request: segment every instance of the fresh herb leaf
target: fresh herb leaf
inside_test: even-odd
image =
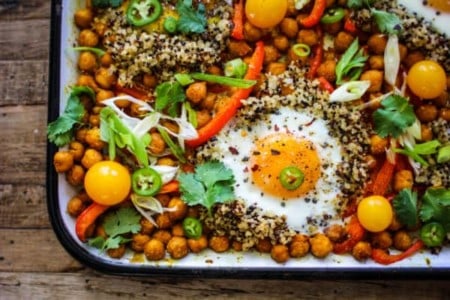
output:
[[[402,29],[401,21],[399,17],[393,13],[375,9],[371,9],[371,12],[374,19],[377,25],[381,32],[393,34],[398,34]]]
[[[197,128],[198,126],[197,112],[194,110],[189,102],[185,102],[185,108],[186,110],[189,123],[191,123],[194,128]]]
[[[358,9],[362,8],[365,6],[369,6],[375,1],[373,0],[349,0],[347,1],[347,5],[349,8]]]
[[[441,147],[438,152],[437,158],[437,162],[440,163],[444,163],[450,161],[450,145],[446,145],[446,146]]]
[[[361,74],[366,61],[367,61],[368,57],[364,55],[364,50],[361,48],[359,48],[359,42],[356,38],[342,56],[336,66],[335,72],[337,77],[336,82],[338,85],[342,84],[344,79],[351,81],[357,80]]]
[[[233,78],[224,76],[208,74],[204,73],[191,73],[190,75],[193,79],[205,81],[212,83],[220,84],[239,88],[249,88],[256,84],[256,80],[250,80],[237,78]]]
[[[428,188],[424,194],[422,200],[422,205],[419,214],[420,217],[423,222],[435,221],[443,225],[447,232],[450,232],[450,189],[440,188]]]
[[[94,7],[103,8],[112,7],[114,8],[120,6],[123,2],[123,0],[92,0],[92,4]]]
[[[418,194],[409,189],[403,189],[397,194],[393,200],[393,206],[395,210],[397,216],[400,222],[410,228],[412,228],[416,226],[418,222],[417,196]]]
[[[169,147],[172,153],[181,163],[185,163],[186,162],[186,158],[184,156],[184,151],[180,146],[179,144],[175,143],[169,135],[169,134],[164,127],[160,126],[158,126],[158,130],[161,136],[164,141]]]
[[[180,17],[178,21],[177,29],[181,32],[185,34],[196,33],[202,33],[206,31],[207,20],[205,12],[205,7],[203,3],[199,3],[196,11],[192,4],[192,0],[179,0],[177,4],[176,9]]]
[[[73,50],[78,51],[88,51],[92,52],[98,56],[99,57],[105,55],[106,51],[103,50],[103,49],[92,47],[82,46],[78,46],[80,47],[76,47],[72,48]]]
[[[379,108],[374,112],[373,117],[375,125],[375,130],[378,135],[382,137],[386,137],[390,135],[396,138],[400,135],[410,126],[414,124],[416,118],[413,107],[406,99],[398,95],[390,95],[381,101],[381,108]]]
[[[167,108],[167,112],[171,117],[175,117],[177,115],[178,103],[182,103],[186,98],[182,85],[178,82],[165,82],[157,86],[155,90],[156,94],[156,101],[155,106],[156,110],[161,111]]]
[[[426,166],[430,165],[420,156],[423,155],[429,155],[434,154],[438,152],[438,148],[442,145],[441,144],[438,140],[434,140],[420,144],[416,144],[413,148],[406,147],[405,149],[394,149],[395,153],[400,153],[408,156],[412,158],[416,161],[425,166]]]
[[[56,146],[61,147],[67,144],[72,140],[73,136],[73,131],[74,125],[80,123],[85,113],[85,109],[83,105],[80,100],[79,96],[83,94],[87,94],[91,99],[95,99],[95,94],[93,90],[88,87],[83,86],[81,87],[74,87],[69,97],[65,108],[63,114],[59,116],[56,120],[48,124],[47,131],[48,138],[50,142],[54,143]]]
[[[195,173],[182,173],[177,177],[180,184],[181,197],[189,206],[197,205],[201,205],[207,208],[210,214],[213,206],[217,203],[224,203],[235,199],[233,184],[234,184],[234,176],[231,170],[225,166],[222,162],[213,161],[212,162],[208,162],[196,166]]]

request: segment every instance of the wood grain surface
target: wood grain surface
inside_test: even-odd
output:
[[[0,4],[16,2],[17,6],[0,12],[0,217],[0,299],[164,299],[175,298],[198,299],[225,299],[229,298],[248,299],[385,299],[450,299],[450,281],[440,280],[290,280],[279,279],[265,280],[219,279],[151,276],[147,277],[121,277],[102,274],[83,266],[69,255],[57,240],[49,222],[46,206],[46,135],[50,16],[50,0],[30,0],[16,1],[0,0]]]

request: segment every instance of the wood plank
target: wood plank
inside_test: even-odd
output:
[[[28,105],[45,104],[47,103],[48,87],[48,60],[32,60],[26,61],[18,60],[16,61],[0,61],[0,82],[3,82],[0,86],[0,95],[2,95],[0,102],[0,106],[17,105]]]
[[[2,146],[0,153],[0,183],[4,184],[23,183],[32,184],[44,184],[45,180],[46,156],[46,139],[47,107],[43,105],[37,106],[22,106],[0,107],[0,128],[2,128],[2,133],[0,136],[0,143]]]
[[[119,299],[146,299],[150,297],[154,300],[171,298],[184,299],[279,299],[319,299],[323,300],[334,299],[403,299],[406,295],[411,299],[448,299],[450,289],[446,281],[339,281],[298,281],[272,280],[268,281],[179,278],[150,277],[145,278],[129,277],[125,280],[121,277],[103,275],[87,270],[75,273],[18,273],[4,272],[0,273],[0,288],[5,299],[104,299],[112,300]]]
[[[51,1],[45,0],[29,0],[25,1],[11,0],[7,0],[5,1],[1,1],[4,10],[0,13],[0,22],[5,21],[22,20],[50,18]]]

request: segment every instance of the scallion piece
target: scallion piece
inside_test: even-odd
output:
[[[244,77],[247,71],[248,66],[247,65],[241,58],[237,58],[225,63],[225,65],[224,72],[226,77],[242,78]]]
[[[106,51],[103,50],[99,48],[89,47],[83,46],[79,46],[81,47],[76,47],[72,48],[73,50],[78,51],[89,51],[94,53],[95,54],[99,57],[101,57],[106,54]]]
[[[305,57],[309,55],[311,51],[310,47],[307,44],[299,43],[292,46],[292,49],[295,54],[300,57]]]
[[[240,88],[249,88],[256,84],[256,80],[249,80],[236,78],[232,78],[224,76],[215,75],[202,73],[193,73],[189,75],[194,79],[208,82],[213,83],[225,85]]]

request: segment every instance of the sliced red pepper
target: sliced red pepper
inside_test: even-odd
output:
[[[393,177],[395,169],[395,164],[390,163],[388,159],[386,159],[378,172],[372,187],[372,193],[375,195],[381,195],[381,196],[385,195],[388,190],[389,187]]]
[[[151,98],[147,93],[139,89],[135,88],[131,88],[122,86],[118,84],[116,84],[115,87],[115,92],[118,94],[122,93],[125,94],[129,95],[140,100],[147,101],[145,100],[150,100]]]
[[[307,74],[307,78],[311,80],[315,78],[317,73],[317,71],[322,62],[324,50],[323,49],[323,33],[320,27],[317,27],[317,31],[319,39],[319,43],[315,47],[314,51],[314,55],[311,60],[310,62],[310,66],[309,70]]]
[[[339,254],[350,252],[357,243],[362,240],[364,236],[366,231],[365,230],[361,225],[359,221],[355,215],[353,215],[349,223],[347,225],[347,232],[348,238],[344,241],[340,243],[335,244],[333,249],[334,253]]]
[[[175,180],[173,180],[162,186],[163,187],[159,190],[158,194],[165,194],[179,191],[179,182]]]
[[[243,40],[244,38],[244,0],[240,0],[234,4],[233,27],[234,25],[231,35],[234,39],[239,40]]]
[[[333,85],[324,77],[322,76],[318,78],[319,82],[319,85],[321,89],[327,91],[331,94],[334,90],[334,89]]]
[[[410,246],[410,248],[399,254],[393,255],[388,254],[385,250],[379,249],[373,249],[372,252],[372,259],[376,262],[380,264],[387,265],[400,261],[408,257],[409,257],[418,251],[423,248],[424,244],[421,240],[417,240],[414,244]]]
[[[300,21],[301,25],[307,28],[309,28],[313,27],[319,23],[321,19],[324,14],[326,7],[326,0],[315,0],[314,5],[309,15],[305,18]]]
[[[245,89],[238,89],[231,97],[227,104],[223,106],[221,110],[217,113],[211,121],[198,130],[198,138],[186,141],[186,145],[190,147],[196,147],[202,145],[219,132],[234,116],[239,108],[242,104],[241,101],[249,97],[249,96],[252,91],[253,87]],[[251,59],[247,72],[244,78],[250,80],[254,80],[258,79],[262,69],[264,58],[264,43],[260,41],[256,43],[256,48]]]
[[[109,206],[102,205],[94,202],[89,206],[77,217],[75,227],[75,231],[78,238],[83,242],[85,242],[87,238],[86,234],[90,226],[94,224],[97,218],[107,210]]]
[[[344,30],[350,33],[351,33],[355,34],[357,31],[356,25],[355,25],[354,21],[349,18],[346,18],[344,24]]]

